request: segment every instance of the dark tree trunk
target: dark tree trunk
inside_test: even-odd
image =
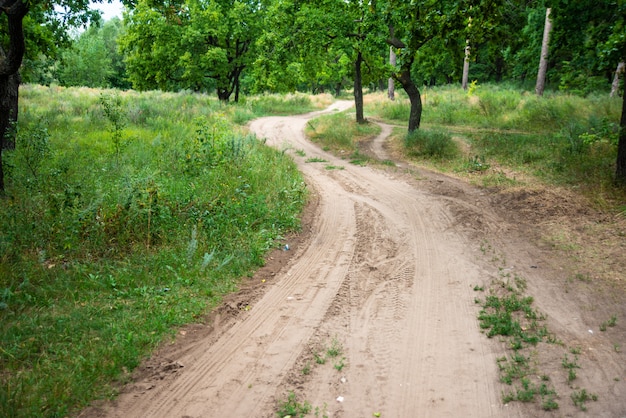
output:
[[[218,99],[223,102],[227,103],[229,100],[231,93],[228,88],[219,88],[218,86],[217,91]]]
[[[363,102],[362,78],[361,73],[361,67],[363,59],[362,54],[359,50],[355,64],[354,92],[356,112],[356,119],[357,123],[365,123],[363,107],[364,107]]]
[[[18,114],[18,97],[19,87],[21,79],[19,73],[17,73],[7,76],[0,76],[0,130],[3,134],[2,139],[2,150],[15,149],[15,133],[14,126],[17,122]]]
[[[25,50],[23,27],[23,18],[28,12],[28,4],[21,0],[0,1],[0,12],[7,15],[8,42],[7,49],[0,45],[0,193],[4,192],[5,187],[2,160],[2,150],[5,146],[5,137],[14,144],[11,135],[11,121],[17,120],[17,112],[19,81],[18,71],[21,64]]]
[[[341,93],[342,85],[342,84],[343,83],[339,82],[335,84],[335,97],[339,97]]]
[[[619,137],[617,158],[616,165],[616,181],[622,185],[626,185],[626,91],[623,95],[622,111],[620,123],[620,132]]]
[[[422,107],[421,95],[417,87],[411,78],[409,69],[404,69],[398,76],[398,80],[409,97],[411,106],[410,105],[410,110],[408,130],[409,133],[413,132],[418,129],[419,129],[421,121]]]

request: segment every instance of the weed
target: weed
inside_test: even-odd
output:
[[[334,367],[337,371],[341,372],[345,366],[345,358],[341,358],[335,365],[334,363]]]
[[[328,162],[328,160],[326,160],[320,157],[312,157],[305,160],[306,163],[325,162]]]
[[[487,170],[491,167],[486,161],[484,156],[473,156],[468,159],[465,170],[469,172],[483,172]]]
[[[100,104],[102,105],[104,113],[111,125],[110,130],[112,137],[116,159],[119,165],[119,160],[123,144],[122,132],[126,124],[126,119],[123,108],[121,96],[118,94],[110,95],[100,94]]]
[[[575,406],[579,407],[583,411],[587,411],[586,403],[591,400],[596,401],[598,400],[598,396],[595,394],[591,394],[586,391],[586,389],[582,389],[579,391],[575,391],[571,394],[571,398]]]
[[[338,339],[337,338],[333,338],[331,342],[331,344],[328,348],[326,352],[327,356],[333,358],[337,357],[342,354],[343,350],[342,346]]]
[[[325,402],[322,408],[318,407],[315,408],[315,417],[328,418],[328,414],[327,410],[328,406]]]
[[[306,155],[305,151],[300,149],[295,151],[296,155],[300,156],[301,157],[305,157]]]
[[[562,361],[562,366],[568,370],[568,382],[572,383],[571,382],[576,379],[577,375],[575,369],[580,368],[580,367],[577,362],[578,358],[575,356],[573,361],[570,361],[566,353]]]
[[[325,167],[326,170],[344,170],[345,168],[343,166],[327,165]]]
[[[321,355],[317,353],[315,353],[314,356],[316,364],[322,365],[326,363],[326,359],[325,356]]]
[[[359,142],[370,138],[374,138],[380,131],[380,127],[376,124],[369,123],[363,124],[357,124],[354,118],[350,114],[343,112],[334,114],[325,115],[308,122],[305,132],[312,141],[318,143],[326,151],[331,151],[338,154],[342,152],[348,155],[358,155],[358,146]],[[362,156],[354,159],[360,161],[366,161]]]
[[[607,327],[615,327],[617,323],[617,316],[615,315],[613,315],[610,319],[604,322],[600,325],[600,330],[602,331],[606,331]]]
[[[476,285],[477,286],[474,286],[473,290],[476,291],[484,291],[484,286],[480,286]]]
[[[305,401],[302,403],[299,402],[294,392],[290,392],[286,400],[278,403],[277,408],[276,415],[281,418],[286,417],[297,417],[301,418],[304,417],[311,412],[312,408],[309,402]]]

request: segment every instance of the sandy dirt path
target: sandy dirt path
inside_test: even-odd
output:
[[[496,236],[510,236],[514,231],[481,205],[484,200],[479,189],[458,189],[443,177],[422,178],[423,187],[400,169],[388,170],[352,165],[321,150],[303,138],[305,123],[320,112],[303,116],[262,118],[253,122],[250,130],[269,144],[292,154],[305,175],[318,204],[307,241],[291,250],[291,258],[266,285],[261,296],[243,310],[239,304],[236,319],[224,323],[217,314],[206,336],[168,354],[168,362],[160,367],[176,373],[162,373],[159,378],[136,383],[133,390],[125,391],[113,405],[84,416],[137,417],[276,417],[277,406],[293,391],[300,402],[308,401],[321,417],[505,417],[528,416],[519,403],[504,405],[496,358],[502,355],[502,344],[480,333],[474,287],[494,277],[496,268],[483,261],[475,228]],[[557,326],[572,327],[568,317],[558,312],[572,307],[541,287]],[[528,267],[537,262],[534,248],[503,241],[518,258],[511,261]],[[572,338],[586,339],[587,326],[583,323]],[[329,111],[343,110],[352,104],[348,102],[337,102]],[[383,135],[371,147],[382,151]],[[609,389],[618,397],[624,390],[613,386]],[[609,370],[619,364],[612,361],[605,365]],[[312,157],[327,162],[305,162]]]

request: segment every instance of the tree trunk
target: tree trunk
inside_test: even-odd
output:
[[[469,67],[470,51],[469,40],[466,40],[465,54],[464,61],[462,77],[462,86],[463,90],[467,90],[468,89]]]
[[[550,18],[551,8],[546,8],[546,14],[541,52],[539,68],[536,82],[536,86],[535,90],[537,95],[542,96],[544,91],[545,85],[548,62],[549,43],[549,39],[552,25]]]
[[[620,62],[618,65],[614,75],[614,77],[610,94],[610,97],[613,97],[618,93],[620,81],[620,74],[624,72],[624,69],[626,64],[624,62]]]
[[[18,0],[4,1],[0,13],[6,14],[8,42],[6,51],[4,45],[0,45],[0,193],[4,193],[5,186],[2,159],[2,150],[5,146],[5,138],[12,142],[11,129],[12,122],[17,120],[18,95],[20,78],[18,73],[25,51],[25,45],[23,29],[23,18],[29,12],[28,3]]]
[[[355,102],[356,112],[356,119],[357,123],[365,123],[363,108],[364,107],[363,102],[362,79],[361,71],[361,67],[363,59],[362,54],[359,50],[355,64],[354,91]]]
[[[421,95],[417,87],[411,78],[410,73],[410,64],[407,69],[405,69],[398,75],[398,80],[409,97],[411,106],[410,105],[410,110],[408,130],[409,133],[413,132],[418,129],[419,129],[421,121],[422,107]]]
[[[622,105],[622,110],[620,124],[620,129],[618,147],[616,166],[616,182],[622,185],[626,185],[626,92],[623,96]]]
[[[395,100],[395,81],[392,76],[388,80],[388,97],[391,101]],[[393,46],[390,46],[390,51],[389,60],[390,66],[395,67],[396,65],[396,55],[393,49]]]
[[[21,80],[19,72],[8,76],[0,76],[0,130],[3,134],[2,139],[2,150],[15,149],[15,132],[14,127],[17,122],[18,112],[18,99],[19,85]]]

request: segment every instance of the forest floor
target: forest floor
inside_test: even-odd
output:
[[[275,250],[255,276],[244,280],[239,292],[230,296],[201,323],[184,327],[136,370],[116,401],[96,404],[79,414],[83,417],[255,417],[297,416],[310,405],[310,416],[347,417],[483,417],[562,416],[626,417],[626,223],[623,216],[613,216],[593,208],[586,200],[568,191],[536,186],[502,190],[478,188],[463,180],[427,171],[404,161],[386,140],[391,127],[384,125],[381,135],[363,148],[377,159],[396,161],[396,166],[378,163],[360,167],[323,151],[303,137],[303,128],[317,113],[300,116],[263,118],[253,122],[249,129],[271,145],[291,153],[305,175],[312,193],[300,234],[284,239],[289,249]],[[518,365],[526,367],[526,382],[546,382],[554,395],[536,394],[530,402],[503,402],[503,395],[525,389],[523,378],[508,386],[501,377],[514,367],[503,366],[503,357],[515,355],[506,337],[488,338],[478,319],[482,300],[514,281],[525,296],[531,296],[551,342],[527,346]],[[558,403],[558,409],[544,408],[546,395]],[[336,102],[331,110],[346,109],[350,102]]]

